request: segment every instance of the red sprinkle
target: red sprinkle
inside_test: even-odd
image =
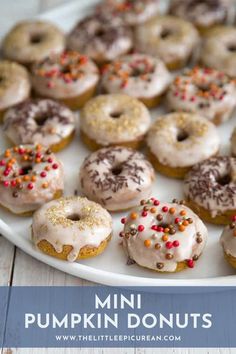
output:
[[[140,232],[144,231],[145,227],[143,225],[139,225],[138,228],[139,233]]]
[[[173,243],[174,248],[175,247],[179,247],[179,241],[175,240]]]
[[[145,217],[149,214],[145,211],[143,211],[142,214],[143,217]]]
[[[163,232],[164,230],[164,228],[160,226],[157,226],[157,231],[159,232]]]
[[[44,171],[42,172],[41,172],[40,176],[43,178],[45,178],[47,175],[45,171]]]
[[[168,207],[166,206],[165,205],[162,209],[163,212],[168,212]]]
[[[160,201],[158,200],[154,200],[153,204],[156,206],[158,206],[160,203]]]
[[[17,185],[17,182],[14,180],[11,181],[11,186],[14,187]]]
[[[5,166],[6,163],[5,160],[1,160],[0,162],[0,166]]]
[[[152,227],[151,225],[151,229],[157,231],[158,230],[158,226],[157,225],[153,225]]]
[[[173,243],[171,242],[166,242],[166,248],[169,249],[173,248]]]
[[[42,156],[43,155],[39,152],[36,153],[36,158],[41,158]]]
[[[19,148],[18,151],[19,154],[22,155],[25,153],[25,149],[21,148]]]
[[[235,222],[236,220],[236,215],[235,215],[232,217],[232,221]]]
[[[177,224],[182,220],[180,218],[175,218],[175,223]]]
[[[126,218],[122,218],[121,221],[122,224],[125,224],[126,222]]]
[[[194,261],[192,259],[188,259],[190,260],[187,260],[187,264],[189,268],[194,268]]]
[[[57,165],[56,163],[52,165],[53,169],[58,169],[58,163]]]
[[[27,187],[28,189],[32,190],[34,187],[33,183],[29,183]]]
[[[50,163],[54,162],[53,161],[53,160],[50,156],[50,159],[49,157],[47,161]]]
[[[10,173],[10,170],[8,169],[6,169],[3,174],[5,174],[3,175],[7,177]]]
[[[10,183],[8,182],[10,181],[4,181],[3,183],[4,187],[8,187]]]

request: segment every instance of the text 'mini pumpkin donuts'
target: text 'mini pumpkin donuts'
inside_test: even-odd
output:
[[[213,157],[194,166],[190,172],[186,176],[184,183],[184,191],[187,203],[191,209],[195,211],[202,219],[215,224],[228,224],[228,222],[232,216],[236,215],[236,158],[225,156],[223,157]]]
[[[97,7],[96,13],[106,15],[110,14],[112,16],[111,21],[113,21],[117,18],[120,18],[124,24],[131,26],[136,26],[147,21],[159,13],[160,9],[160,4],[159,0],[137,0],[133,1],[127,0],[103,0]]]
[[[118,211],[128,209],[139,204],[140,199],[147,198],[150,196],[153,182],[155,178],[154,170],[149,162],[145,159],[144,155],[134,150],[121,147],[113,147],[109,148],[105,148],[93,153],[86,158],[80,169],[80,183],[82,192],[90,199],[96,201],[110,211]]]
[[[170,177],[179,178],[183,178],[190,168],[197,163],[217,154],[219,148],[220,142],[216,127],[204,117],[195,114],[183,113],[170,113],[172,114],[165,115],[156,120],[152,125],[147,136],[147,144],[149,152],[149,156],[152,163],[156,170]]]
[[[224,26],[217,26],[209,30],[206,36],[203,41],[200,57],[200,60],[203,65],[219,70],[225,73],[231,77],[236,79],[236,28],[232,27]]]
[[[220,242],[223,249],[224,255],[226,260],[232,267],[236,268],[236,216],[234,216],[233,215],[231,223],[230,221],[228,225],[226,225],[221,235]]]
[[[68,36],[67,44],[69,49],[75,50],[88,56],[98,64],[101,64],[115,59],[120,56],[129,53],[133,46],[133,40],[131,31],[120,23],[119,18],[116,18],[112,20],[106,16],[90,15],[92,16],[87,17],[78,23]]]
[[[120,58],[113,62],[103,67],[102,86],[107,93],[121,93],[129,95],[142,101],[147,107],[151,108],[156,106],[160,102],[161,96],[167,89],[171,81],[171,77],[163,62],[160,60],[148,55],[140,54],[132,54]]]
[[[82,107],[87,100],[94,94],[99,80],[99,74],[98,69],[94,63],[89,58],[74,51],[66,51],[59,55],[53,55],[35,64],[32,69],[32,84],[35,92],[38,96],[45,97],[57,100],[63,103],[73,110],[76,110]]]
[[[159,272],[167,272],[171,273],[181,271],[187,268],[194,268],[196,262],[202,253],[206,244],[208,233],[206,227],[196,214],[193,213],[190,209],[174,200],[172,203],[166,203],[160,202],[154,198],[141,201],[141,205],[130,212],[127,216],[120,221],[124,224],[124,228],[120,235],[123,239],[123,244],[130,262],[134,262],[143,267]]]
[[[43,252],[54,257],[72,262],[81,259],[96,256],[103,252],[107,246],[112,234],[112,219],[109,213],[99,205],[85,198],[77,197],[68,197],[52,201],[44,205],[34,213],[32,227],[32,236],[34,244]]]
[[[139,147],[142,142],[145,135],[150,127],[151,121],[150,113],[143,103],[132,97],[122,94],[112,94],[110,95],[100,95],[88,101],[81,111],[80,120],[80,125],[81,137],[83,141],[90,149],[95,150],[103,147],[112,146],[123,146],[135,148]]]
[[[212,69],[196,67],[195,68],[186,70],[182,75],[177,76],[170,86],[166,97],[166,101],[168,108],[174,111],[183,111],[197,113],[207,118],[217,125],[225,122],[230,118],[236,106],[236,86],[235,82],[222,72]]]
[[[17,24],[6,36],[3,43],[3,53],[5,57],[11,60],[16,61],[22,64],[27,65],[34,63],[34,62],[42,60],[47,57],[53,53],[55,54],[60,53],[64,50],[65,46],[65,41],[64,34],[53,24],[48,22],[42,21],[25,21]]]
[[[64,173],[62,164],[49,149],[47,149],[39,145],[21,145],[6,150],[3,155],[0,156],[0,204],[13,213],[20,215],[27,215],[38,208],[45,203],[53,199],[59,198],[62,195],[64,187]]]
[[[23,101],[29,97],[31,88],[29,77],[26,69],[22,66],[16,63],[4,60],[0,61],[0,122],[4,114],[7,109],[18,103]]]
[[[135,31],[135,50],[160,58],[166,65],[168,69],[173,70],[181,69],[183,67],[187,64],[199,44],[199,36],[197,31],[192,24],[182,19],[171,16],[158,16],[142,25],[137,27]]]
[[[49,147],[54,153],[62,149],[72,140],[75,130],[75,114],[65,106],[55,101],[47,99],[35,100],[30,99],[19,104],[8,110],[4,116],[4,121],[3,130],[7,136],[15,145],[40,143],[39,144]]]
[[[183,18],[193,23],[203,34],[205,30],[215,25],[223,23],[226,21],[229,15],[229,11],[232,11],[231,4],[231,0],[206,0],[202,1],[196,0],[172,0],[171,2],[170,13],[175,16]]]

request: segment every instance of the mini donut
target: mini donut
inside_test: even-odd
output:
[[[126,54],[133,48],[133,38],[130,29],[120,24],[117,19],[112,22],[103,16],[92,15],[84,19],[77,24],[68,36],[67,44],[69,49],[77,51],[86,55],[93,59],[96,63],[101,64],[116,59],[118,56]]]
[[[233,156],[236,157],[236,126],[231,137],[231,151]]]
[[[181,271],[187,268],[194,268],[196,262],[202,253],[207,241],[208,233],[206,227],[196,214],[193,213],[190,209],[174,200],[173,203],[166,203],[160,202],[154,198],[141,201],[140,206],[132,210],[126,218],[122,218],[121,221],[124,225],[124,229],[120,234],[123,240],[123,246],[131,262],[135,262],[140,266],[159,272],[164,272],[173,273]]]
[[[80,127],[81,137],[84,143],[92,150],[96,150],[103,147],[114,146],[122,146],[134,148],[138,148],[142,143],[143,139],[149,128],[151,123],[151,119],[150,114],[144,104],[136,99],[124,94],[113,94],[109,95],[100,95],[90,100],[83,108],[80,115]]]
[[[216,26],[209,31],[203,42],[200,56],[200,60],[203,65],[219,70],[225,73],[231,77],[236,79],[236,28],[232,27],[220,26]]]
[[[3,130],[8,138],[16,145],[37,143],[49,147],[54,152],[58,152],[67,146],[71,141],[75,132],[75,114],[65,106],[55,101],[47,99],[35,100],[31,99],[19,104],[8,110],[4,116],[4,121]]]
[[[55,54],[60,53],[64,50],[65,46],[65,41],[63,33],[53,24],[48,22],[42,21],[25,21],[19,23],[11,29],[11,30],[6,36],[3,42],[3,53],[5,57],[11,60],[16,61],[20,63],[25,65],[29,65],[37,61],[42,60],[48,56],[53,53]]]
[[[219,137],[215,126],[205,118],[199,115],[184,113],[172,113],[161,117],[154,122],[149,131],[147,137],[148,154],[151,162],[157,171],[169,177],[182,179],[189,170],[193,166],[197,163],[217,154],[220,143]]]
[[[97,6],[96,13],[106,15],[110,14],[112,17],[111,22],[118,18],[122,20],[124,24],[131,26],[136,26],[147,21],[158,14],[160,11],[160,4],[159,0],[137,0],[133,1],[127,0],[105,0]]]
[[[170,13],[175,16],[183,18],[186,20],[191,22],[203,33],[212,26],[226,22],[226,21],[229,16],[229,10],[232,11],[232,6],[230,0],[184,0],[171,0]]]
[[[186,197],[187,205],[199,215],[205,221],[215,224],[228,224],[228,220],[234,215],[236,215],[236,158],[226,156],[222,157],[213,157],[194,166],[185,178],[184,185],[184,192]]]
[[[199,36],[197,31],[192,24],[184,20],[170,16],[159,16],[142,25],[137,27],[135,31],[135,48],[139,51],[160,58],[166,65],[168,69],[173,70],[180,69],[186,65],[199,45]]]
[[[131,54],[123,57],[107,65],[103,69],[102,86],[106,93],[123,93],[139,99],[149,108],[157,106],[160,101],[162,95],[167,89],[172,79],[163,62],[160,60],[150,56],[142,54]]]
[[[0,61],[0,121],[1,121],[6,110],[16,104],[28,98],[30,94],[31,87],[28,73],[24,67],[16,63],[11,62],[7,61]]]
[[[59,55],[53,55],[34,65],[32,71],[32,84],[35,92],[38,96],[51,98],[59,101],[63,103],[73,110],[76,110],[82,107],[86,101],[92,97],[96,89],[99,79],[99,74],[98,69],[94,63],[89,58],[74,51],[66,51]]]
[[[0,204],[14,214],[23,215],[28,215],[45,203],[53,199],[59,198],[62,194],[64,187],[64,175],[62,163],[52,154],[50,150],[38,145],[21,145],[6,150],[0,157]]]
[[[52,201],[44,205],[34,213],[32,225],[32,238],[35,245],[43,252],[54,257],[72,262],[77,260],[96,256],[103,252],[107,246],[112,234],[112,219],[109,213],[98,204],[81,197],[68,197]]]
[[[235,81],[231,80],[228,76],[223,73],[213,69],[195,67],[195,68],[186,70],[182,75],[176,77],[169,89],[166,98],[166,102],[169,109],[175,111],[183,111],[196,113],[204,116],[217,125],[222,124],[230,118],[236,106],[236,88]]]
[[[234,216],[229,224],[225,226],[220,238],[220,242],[223,249],[224,255],[227,262],[234,268],[236,268],[236,221],[236,217]]]
[[[110,211],[118,211],[128,209],[139,204],[140,199],[149,197],[151,193],[152,185],[155,178],[154,171],[150,163],[145,159],[144,155],[134,150],[121,147],[112,147],[99,150],[86,158],[80,169],[80,184],[82,192],[90,199],[100,204]]]

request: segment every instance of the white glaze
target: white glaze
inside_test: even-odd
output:
[[[127,28],[121,25],[117,19],[112,20],[106,16],[91,15],[78,23],[68,36],[67,44],[69,49],[78,51],[88,56],[97,62],[104,62],[114,60],[119,56],[128,53],[131,49],[133,45],[133,41],[131,31]]]
[[[107,93],[123,93],[138,98],[152,98],[156,96],[161,95],[165,92],[171,81],[171,77],[163,62],[156,58],[143,54],[131,54],[118,59],[106,67],[102,79],[102,85]],[[124,85],[124,76],[126,77],[127,74],[127,78]]]
[[[40,241],[44,240],[48,241],[59,254],[63,251],[63,246],[68,245],[72,246],[72,249],[68,256],[68,261],[72,262],[76,260],[82,247],[97,247],[111,235],[112,231],[112,219],[109,213],[98,204],[81,197],[69,197],[67,198],[62,198],[58,200],[52,201],[44,205],[34,213],[32,226],[33,236],[33,240],[36,246]],[[78,221],[74,221],[67,218],[72,215],[78,215],[81,219]]]
[[[128,25],[135,26],[145,22],[153,17],[159,13],[160,9],[160,5],[159,0],[138,0],[128,3],[127,0],[105,0],[97,6],[97,13],[111,13],[115,17],[121,18],[124,23]],[[128,5],[125,10],[126,2]]]
[[[144,226],[144,231],[125,237],[123,243],[129,257],[142,267],[144,267],[165,272],[174,272],[179,262],[183,262],[187,260],[191,260],[194,256],[200,256],[206,244],[208,233],[205,226],[198,216],[185,206],[172,203],[160,203],[160,205],[155,207],[156,211],[152,214],[149,210],[144,218],[142,215],[143,205],[131,211],[138,214],[138,218],[134,220],[129,217],[128,215],[124,228],[125,233],[130,231],[131,226],[136,229],[140,225]],[[183,232],[178,231],[173,235],[169,235],[169,242],[179,241],[179,247],[172,247],[171,249],[167,249],[166,242],[161,239],[165,232],[152,231],[151,227],[162,223],[175,225],[176,228],[175,219],[177,217],[183,218],[179,215],[182,210],[186,210],[186,218],[191,218],[194,222],[188,225]],[[165,213],[161,210],[163,206],[176,209],[176,213],[172,216],[169,212]],[[163,215],[163,220],[159,223],[156,217],[159,213]],[[197,233],[201,233],[202,243],[197,243]],[[150,240],[152,244],[148,247],[145,247],[144,242],[146,240]],[[170,260],[166,260],[166,254],[169,253],[174,257]],[[157,267],[157,263],[163,263],[163,268],[159,269]],[[155,249],[155,243],[159,243],[161,247],[160,249]],[[149,209],[153,203],[145,204]]]
[[[184,111],[197,113],[211,120],[218,119],[222,123],[229,119],[233,112],[236,106],[236,87],[235,83],[219,71],[199,68],[195,68],[191,70],[188,70],[184,73],[176,78],[169,88],[166,98],[168,108],[174,111]],[[207,92],[210,95],[206,96]],[[202,90],[204,87],[204,93]]]
[[[97,85],[99,78],[98,70],[95,64],[89,59],[76,52],[66,52],[57,56],[53,55],[50,58],[38,63],[33,67],[32,74],[32,84],[35,91],[43,97],[49,97],[55,99],[72,98],[82,94]],[[74,80],[67,80],[63,72],[67,67],[77,78]],[[55,75],[48,75],[54,71],[55,71]],[[80,64],[81,59],[84,61]]]
[[[187,61],[195,50],[199,43],[199,36],[197,31],[192,24],[181,19],[170,16],[159,16],[144,24],[136,28],[135,33],[135,46],[137,50],[160,58],[166,65],[171,64],[176,61]],[[170,35],[164,38],[160,37],[164,33],[169,31]]]
[[[206,0],[205,2],[201,1],[197,1],[188,0],[190,1],[182,0],[171,0],[171,6],[170,10],[173,15],[183,18],[193,23],[198,26],[203,27],[209,27],[216,24],[223,23],[227,19],[229,8],[231,4],[230,0],[219,0],[219,5],[212,5],[207,3],[212,3],[212,1]],[[229,9],[232,11],[232,8]]]
[[[187,199],[192,201],[198,205],[209,211],[213,218],[226,212],[236,210],[236,158],[229,157],[225,156],[226,157],[214,157],[194,166],[190,172],[187,175],[184,182],[184,193]],[[218,184],[217,180],[227,175],[231,178],[230,182],[225,185]]]
[[[58,27],[51,23],[40,21],[25,21],[17,24],[7,35],[4,40],[3,45],[3,50],[5,57],[23,64],[28,64],[36,61],[41,60],[47,57],[53,53],[55,54],[60,53],[64,50],[65,46],[65,40],[63,34]],[[40,40],[37,42],[32,42],[34,38]]]
[[[5,165],[0,167],[0,204],[2,205],[14,213],[19,214],[35,210],[40,207],[44,203],[53,199],[56,192],[60,191],[63,192],[64,186],[64,172],[62,163],[51,153],[45,155],[46,148],[42,148],[39,152],[47,158],[45,162],[36,163],[22,160],[23,153],[20,155],[14,151],[14,147],[11,150],[11,158],[15,158],[16,162],[14,163],[11,171],[8,176],[4,176],[3,173],[5,169]],[[27,186],[32,180],[22,182],[23,187],[20,191],[19,188],[10,186],[6,187],[3,185],[4,181],[8,181],[10,183],[20,177],[19,172],[20,169],[28,166],[32,166],[32,170],[30,171],[29,176],[36,176],[37,180],[33,182],[34,188],[29,190]],[[27,149],[31,149],[36,152],[34,145],[24,145],[20,148]],[[0,156],[0,160],[8,161],[4,154]],[[48,183],[48,188],[42,188],[42,183]],[[50,165],[50,170],[46,172],[45,169],[46,165]],[[56,163],[58,167],[57,169],[52,168],[53,163]],[[46,176],[42,178],[40,175],[45,170]],[[18,197],[13,197],[13,192],[18,192]],[[52,163],[47,162],[48,157],[52,159]],[[12,176],[16,172],[17,177]]]
[[[45,146],[51,146],[59,143],[71,135],[75,129],[75,114],[62,104],[48,99],[43,99],[41,100],[30,100],[16,106],[8,111],[4,116],[4,122],[3,129],[5,133],[15,145],[39,143]],[[43,117],[49,117],[43,125],[38,125],[36,119]]]
[[[152,184],[155,178],[154,170],[149,162],[145,159],[144,155],[134,150],[121,147],[112,147],[110,148],[102,149],[95,152],[86,158],[80,169],[80,183],[82,192],[90,199],[95,201],[104,206],[106,209],[111,211],[127,209],[138,205],[141,199],[149,198],[152,188]],[[118,175],[114,174],[112,171],[117,168],[121,169]]]
[[[6,61],[0,61],[0,79],[1,77],[0,86],[0,110],[6,109],[24,100],[29,97],[31,86],[30,88],[30,83],[28,74],[25,68],[18,64],[12,62]]]
[[[236,257],[236,236],[234,236],[235,228],[230,228],[230,226],[228,224],[224,229],[222,233],[220,238],[220,242],[224,251],[227,255],[232,255],[230,256]]]
[[[183,113],[173,113],[171,114],[165,115],[157,119],[153,124],[149,131],[147,138],[147,144],[150,150],[156,157],[161,164],[169,166],[173,168],[182,167],[189,167],[214,155],[219,151],[220,140],[215,126],[205,118],[198,115]],[[188,138],[182,141],[178,141],[178,134],[181,134],[182,132],[188,134]]]
[[[87,102],[81,112],[80,119],[80,129],[92,139],[103,146],[107,146],[110,144],[117,144],[125,142],[134,141],[143,137],[149,129],[151,122],[150,114],[145,105],[136,99],[126,95],[120,94],[114,94],[110,95],[101,95],[94,98]],[[121,116],[118,118],[112,118],[111,114],[120,112]]]
[[[208,35],[204,39],[201,52],[201,62],[205,65],[212,68],[220,70],[224,72],[230,76],[234,78],[236,77],[236,52],[228,50],[229,46],[230,47],[236,48],[236,30],[234,27],[218,26],[209,31]]]
[[[236,157],[236,128],[235,128],[231,137],[231,149],[232,155]]]

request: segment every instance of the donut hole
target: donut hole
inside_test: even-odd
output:
[[[168,37],[172,36],[173,32],[171,29],[167,28],[163,28],[160,34],[160,38],[164,40],[170,38]]]
[[[34,117],[34,119],[35,121],[38,126],[43,126],[50,117],[46,114],[41,114]]]
[[[120,164],[121,165],[117,165],[113,167],[111,171],[113,175],[117,176],[121,174],[123,169],[122,165]]]
[[[114,119],[118,119],[122,116],[123,112],[121,111],[115,111],[110,113],[110,117]]]
[[[30,165],[28,165],[21,168],[21,173],[20,173],[23,177],[23,175],[27,175],[32,171],[33,167]]]
[[[41,43],[43,41],[44,35],[42,34],[36,33],[38,34],[32,34],[30,38],[30,43],[34,45]]]
[[[70,74],[71,73],[71,69],[70,65],[66,65],[61,68],[61,73],[64,74]]]
[[[219,185],[223,186],[228,185],[231,181],[231,176],[228,174],[226,174],[222,176],[218,176],[220,177],[216,179],[218,180],[216,180]]]
[[[179,130],[177,136],[177,140],[178,142],[182,142],[188,139],[189,135],[185,130]]]
[[[236,52],[236,44],[232,44],[227,47],[228,51],[232,52]]]
[[[98,37],[103,37],[106,33],[106,31],[102,28],[98,28],[95,32],[95,36]]]
[[[72,221],[80,221],[81,219],[80,215],[76,213],[73,214],[69,215],[68,214],[67,219],[68,219]]]

